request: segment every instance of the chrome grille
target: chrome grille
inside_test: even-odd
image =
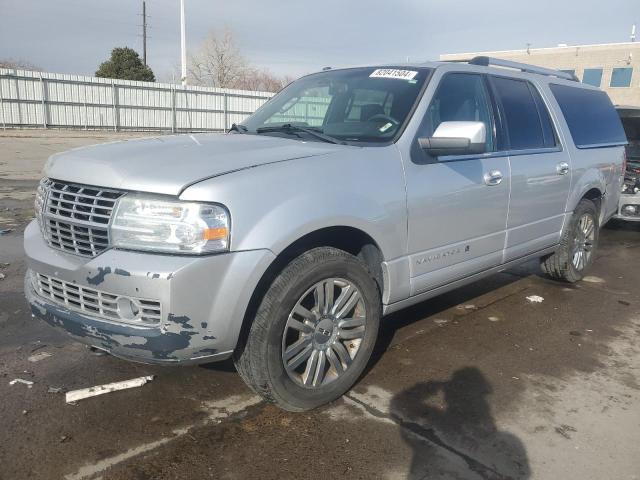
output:
[[[160,324],[162,316],[160,301],[116,295],[106,292],[82,286],[38,273],[32,272],[31,277],[33,287],[39,295],[71,310],[77,311],[106,319],[128,323]]]
[[[39,218],[42,223],[43,234],[52,247],[75,254],[86,256],[95,256],[109,247],[109,234],[108,227],[117,199],[122,196],[123,192],[95,187],[74,184],[48,179],[43,179],[41,186],[44,198],[41,202],[43,210],[42,214]]]
[[[86,256],[95,256],[107,248],[109,244],[108,230],[63,222],[49,218],[45,218],[45,225],[46,237],[50,245],[55,248]]]

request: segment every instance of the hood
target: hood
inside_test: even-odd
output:
[[[164,136],[116,142],[75,149],[51,156],[45,165],[44,174],[49,178],[71,182],[108,188],[178,195],[188,186],[202,180],[240,170],[276,162],[325,155],[348,147],[326,143],[302,141],[265,135],[231,134],[200,134]]]

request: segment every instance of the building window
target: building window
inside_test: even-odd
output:
[[[583,83],[591,85],[596,87],[600,87],[601,85],[603,70],[602,68],[590,68],[584,70]]]
[[[632,73],[633,69],[630,67],[626,67],[624,68],[613,68],[610,85],[610,87],[628,87],[631,85]]]
[[[575,70],[573,69],[560,69],[561,72],[566,73],[571,75],[575,75]]]

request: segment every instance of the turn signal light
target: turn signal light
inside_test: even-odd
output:
[[[227,228],[220,227],[218,228],[209,228],[204,231],[204,240],[217,240],[226,239],[229,233]]]

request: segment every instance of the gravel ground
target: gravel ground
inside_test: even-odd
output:
[[[301,479],[330,478],[379,479],[640,479],[640,342],[640,271],[640,226],[615,225],[604,229],[592,276],[573,286],[542,278],[533,262],[387,317],[371,367],[352,391],[332,404],[307,414],[289,414],[259,400],[243,385],[230,362],[194,367],[151,367],[96,354],[30,316],[21,291],[25,268],[21,244],[21,233],[32,215],[33,192],[46,154],[85,144],[124,138],[118,135],[72,132],[0,132],[0,229],[12,229],[0,237],[0,367],[0,479]],[[139,388],[109,394],[66,405],[63,391],[143,376],[156,375],[153,381]],[[23,384],[8,385],[15,377],[35,382],[31,388]],[[531,303],[526,296],[543,296],[542,303]],[[28,358],[45,353],[39,362]]]

